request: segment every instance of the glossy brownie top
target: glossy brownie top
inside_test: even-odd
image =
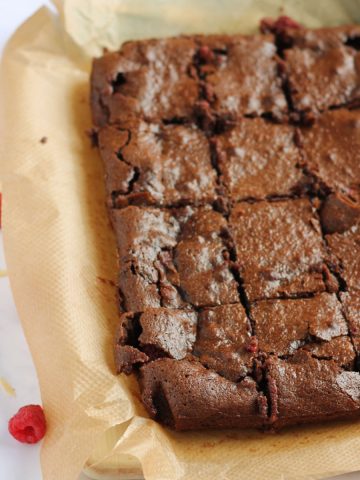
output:
[[[359,113],[360,87],[360,27],[352,26],[308,30],[284,16],[276,21],[265,19],[262,24],[263,35],[205,35],[126,42],[119,51],[94,60],[91,81],[91,102],[97,142],[104,166],[108,208],[117,241],[119,322],[115,337],[115,360],[117,373],[138,372],[143,402],[151,417],[180,430],[203,428],[279,428],[288,425],[360,416],[360,118]]]

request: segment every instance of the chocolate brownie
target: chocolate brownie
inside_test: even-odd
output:
[[[142,398],[147,409],[153,417],[179,430],[207,428],[248,428],[261,427],[267,420],[267,400],[264,394],[258,391],[256,383],[249,375],[239,382],[233,382],[226,379],[196,362],[192,362],[185,360],[159,359],[141,367]]]
[[[358,222],[360,222],[360,204],[337,192],[326,197],[321,207],[320,214],[321,222],[323,231],[328,234],[337,233],[343,233],[349,229]]]
[[[308,169],[328,191],[340,191],[355,198],[359,198],[360,184],[360,111],[356,110],[351,111],[343,109],[339,109],[326,112],[317,118],[314,124],[310,127],[301,129],[300,139],[306,163]]]
[[[251,371],[253,364],[253,359],[255,351],[252,341],[252,328],[244,308],[241,304],[233,304],[203,309],[199,314],[197,322],[197,337],[193,347],[193,353],[206,367],[214,370],[224,377],[233,381],[237,381],[242,378]]]
[[[213,110],[220,115],[228,115],[235,117],[246,115],[256,116],[266,113],[270,113],[275,117],[282,117],[287,111],[287,102],[281,86],[281,79],[278,74],[279,62],[273,35],[244,36],[236,35],[234,36],[219,36],[199,37],[200,47],[198,53],[200,75],[204,82],[204,98],[210,103]]]
[[[295,132],[293,126],[270,123],[261,118],[253,119],[245,118],[228,131],[214,138],[222,181],[232,199],[236,201],[250,198],[257,199],[263,199],[267,197],[290,195],[305,188],[305,181],[302,171],[299,167],[302,162],[301,154],[294,141]]]
[[[358,417],[360,413],[360,372],[343,370],[334,360],[320,360],[312,357],[309,352],[301,351],[289,359],[281,359],[275,356],[271,356],[266,360],[267,378],[269,389],[269,399],[271,411],[271,420],[275,429],[286,425],[324,421],[345,417]]]
[[[354,203],[343,197],[333,195],[331,200],[325,202],[322,214],[322,221],[325,226],[325,231],[329,232],[326,236],[326,240],[333,259],[334,267],[343,283],[342,289],[347,291],[340,292],[340,297],[344,306],[345,315],[349,324],[350,331],[357,354],[360,355],[360,208],[359,204]]]
[[[355,350],[357,354],[357,369],[360,369],[360,289],[355,289],[349,292],[341,292],[340,296],[341,298],[344,309],[344,312],[348,322],[351,336]]]
[[[360,290],[360,217],[358,213],[357,221],[346,230],[341,233],[336,231],[325,236],[330,251],[333,256],[333,260],[342,278],[345,282],[347,290]]]
[[[360,26],[307,30],[286,16],[274,21],[268,18],[262,22],[263,35],[206,35],[127,42],[117,53],[108,53],[93,62],[91,100],[97,142],[105,168],[108,206],[116,237],[119,260],[118,292],[120,317],[115,337],[114,354],[117,373],[138,373],[143,403],[151,417],[179,430],[203,428],[280,428],[286,425],[360,416],[360,143],[359,124]]]
[[[335,28],[324,28],[315,30],[299,29],[286,29],[281,33],[282,41],[287,47],[284,51],[284,66],[292,104],[296,111],[324,111],[330,107],[356,103],[360,101],[360,55],[359,51],[360,27],[356,26]]]
[[[348,336],[348,327],[341,309],[341,305],[335,294],[325,293],[325,292],[310,298],[296,299],[281,299],[256,302],[251,306],[251,314],[255,324],[255,329],[259,350],[263,352],[285,356],[291,355],[300,350],[308,350],[314,357],[331,359],[342,366],[353,367],[355,354],[350,338]]]
[[[174,209],[160,209],[145,207],[130,206],[123,209],[113,211],[113,219],[118,242],[119,259],[120,263],[119,286],[125,310],[138,312],[150,307],[165,307],[176,308],[189,306],[202,307],[239,302],[238,287],[232,272],[227,248],[222,237],[226,233],[227,225],[223,216],[209,207]]]
[[[212,166],[209,143],[203,132],[193,125],[167,125],[148,123],[141,120],[124,123],[120,126],[107,126],[99,131],[98,140],[101,155],[105,166],[107,190],[112,206],[121,207],[130,204],[137,204],[167,206],[174,206],[184,204],[190,204],[209,203],[216,198],[216,173]]]
[[[115,355],[117,371],[119,373],[124,372],[129,374],[135,364],[144,363],[150,359],[166,356],[179,360],[185,358],[187,354],[191,351],[196,338],[197,313],[193,311],[162,308],[149,308],[145,312],[139,313],[128,312],[121,315],[120,320],[115,339]],[[133,354],[129,358],[129,351]]]
[[[149,308],[140,313],[128,312],[121,314],[115,340],[115,356],[117,372],[129,373],[140,364],[162,357],[169,357],[177,360],[186,359],[197,359],[206,367],[216,371],[222,376],[232,381],[238,381],[252,372],[257,346],[252,335],[252,328],[243,306],[239,303],[206,308],[195,310],[189,309]]]
[[[193,77],[191,68],[196,46],[194,40],[190,38],[173,38],[171,39],[157,39],[124,43],[120,51],[115,53],[107,53],[102,57],[94,60],[91,78],[91,101],[94,124],[100,126],[125,120],[135,117],[139,117],[151,120],[178,119],[191,117],[193,113],[193,106],[198,98],[198,82]]]
[[[324,278],[326,252],[324,247],[319,224],[310,200],[303,198],[273,202],[238,203],[231,212],[229,223],[233,235],[238,261],[238,267],[247,298],[251,301],[267,298],[284,297],[294,297],[307,293],[320,292],[326,289]]]

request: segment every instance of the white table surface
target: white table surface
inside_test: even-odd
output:
[[[0,387],[0,480],[42,480],[39,461],[39,453],[40,445],[28,445],[20,444],[9,435],[7,429],[7,421],[21,406],[32,403],[41,404],[39,389],[35,370],[30,353],[23,334],[21,326],[12,297],[8,277],[0,277],[0,377],[4,378],[16,391],[16,396],[10,396]],[[43,0],[0,0],[0,54],[7,40],[18,26],[39,7],[50,2]],[[6,270],[1,231],[0,233],[0,270]],[[360,480],[360,473],[354,473],[335,478],[343,480]],[[82,475],[80,480],[86,480],[86,477]]]

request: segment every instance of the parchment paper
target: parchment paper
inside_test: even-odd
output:
[[[114,425],[123,424],[107,456],[114,459],[114,454],[132,454],[140,460],[147,480],[237,479],[268,480],[318,478],[360,469],[360,422],[351,422],[291,429],[275,435],[234,431],[178,433],[167,430],[148,419],[139,401],[137,382],[132,378],[113,376],[112,339],[118,315],[115,298],[116,258],[114,237],[107,218],[101,161],[84,133],[91,125],[88,103],[90,56],[99,54],[104,46],[115,50],[125,39],[193,32],[247,32],[255,30],[260,17],[279,14],[279,8],[309,26],[331,25],[360,21],[360,3],[355,0],[278,1],[194,0],[67,0],[57,3],[60,16],[43,7],[22,26],[9,43],[2,63],[2,131],[0,173],[3,195],[3,223],[6,257],[15,300],[38,372],[43,402],[49,425],[41,456],[44,480],[75,480],[86,460],[106,430]]]

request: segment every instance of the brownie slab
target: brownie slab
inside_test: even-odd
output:
[[[331,420],[344,417],[359,416],[360,408],[360,372],[342,370],[337,363],[331,360],[318,360],[306,352],[301,352],[286,361],[273,356],[266,361],[267,374],[269,385],[272,423],[276,429],[286,425],[308,423]]]
[[[252,428],[275,429],[294,424],[360,416],[360,131],[360,26],[307,30],[285,16],[277,21],[266,19],[262,24],[264,35],[202,35],[126,42],[119,51],[94,60],[91,78],[91,103],[97,141],[106,172],[107,201],[117,241],[119,268],[118,284],[120,316],[115,338],[114,354],[117,373],[139,373],[143,404],[152,418],[180,430],[203,428]]]
[[[325,286],[323,276],[326,266],[324,262],[326,255],[320,230],[320,226],[311,203],[307,198],[273,202],[260,202],[252,204],[243,202],[236,205],[231,212],[229,224],[234,240],[239,270],[247,297],[251,301],[266,298],[287,297],[296,296],[300,294],[325,291]]]
[[[119,286],[125,310],[138,312],[150,307],[164,307],[177,308],[191,305],[198,307],[235,303],[239,302],[238,286],[231,271],[228,251],[221,235],[226,234],[227,226],[224,217],[210,207],[175,209],[160,209],[145,207],[130,206],[123,209],[113,211],[113,221],[117,237],[120,267]]]
[[[350,110],[340,109],[326,112],[317,118],[314,124],[309,128],[305,128],[301,129],[301,141],[302,147],[305,157],[305,161],[310,172],[318,179],[325,188],[331,191],[339,191],[359,199],[360,183],[360,110]]]
[[[267,400],[264,394],[258,392],[256,383],[251,377],[247,377],[238,383],[234,383],[207,369],[198,363],[183,360],[177,361],[170,359],[160,359],[141,367],[142,400],[151,416],[179,430],[210,428],[223,428],[236,427],[240,428],[259,427],[266,421],[267,409]]]
[[[273,36],[269,35],[247,36],[237,35],[233,36],[220,36],[198,37],[201,45],[198,54],[200,58],[200,75],[204,78],[205,86],[205,97],[210,103],[215,112],[220,115],[230,115],[234,117],[246,115],[258,116],[265,113],[271,113],[275,116],[282,116],[287,110],[287,103],[281,87],[281,80],[278,74],[279,62]]]
[[[357,46],[360,36],[360,27],[351,26],[332,29],[325,28],[316,30],[296,29],[290,29],[282,33],[284,43],[291,47],[284,50],[284,65],[293,107],[299,111],[322,111],[335,106],[339,106],[360,101],[360,54]]]
[[[223,184],[227,189],[231,198],[236,201],[247,199],[262,199],[269,197],[291,195],[305,188],[305,181],[302,171],[299,166],[302,162],[301,154],[294,141],[295,131],[292,126],[271,123],[261,118],[250,119],[244,118],[228,131],[214,138],[217,152],[219,168]]]
[[[332,359],[341,366],[354,367],[355,353],[348,332],[347,324],[342,312],[341,305],[335,294],[325,292],[311,298],[278,300],[270,300],[255,302],[251,307],[251,313],[254,325],[259,351],[284,356],[292,355],[299,350],[308,350],[314,357]]]
[[[130,204],[172,206],[188,204],[211,203],[216,197],[216,173],[212,167],[209,143],[204,134],[195,125],[168,125],[149,123],[140,120],[124,123],[120,126],[107,126],[100,130],[98,137],[99,148],[105,166],[107,190],[111,205],[118,208]]]
[[[193,116],[193,107],[198,98],[198,84],[191,74],[191,68],[196,46],[194,40],[190,38],[174,38],[170,39],[158,39],[130,42],[124,43],[120,51],[115,53],[109,53],[98,59],[94,60],[91,78],[91,103],[95,125],[101,126],[107,123],[117,123],[136,116],[150,120],[155,120],[187,118]]]

